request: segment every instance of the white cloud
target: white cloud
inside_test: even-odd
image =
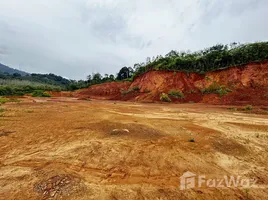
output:
[[[118,0],[49,0],[45,1],[37,0],[0,0],[0,53],[0,62],[31,72],[50,72],[76,79],[85,77],[89,73],[98,71],[102,73],[116,73],[123,65],[132,66],[136,62],[143,62],[147,56],[155,56],[161,54],[165,54],[172,49],[183,50],[191,49],[195,50],[219,43],[228,43],[233,41],[250,42],[268,39],[268,31],[266,24],[268,2],[264,0],[139,0],[132,1]]]

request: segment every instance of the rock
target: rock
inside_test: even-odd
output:
[[[57,191],[55,190],[51,192],[50,195],[52,197],[54,197],[57,193]]]

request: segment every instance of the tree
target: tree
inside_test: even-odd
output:
[[[123,80],[126,79],[130,77],[129,68],[128,67],[124,67],[121,69],[120,70],[117,76],[118,81],[119,80]]]
[[[87,82],[90,83],[91,83],[92,79],[92,77],[93,76],[89,75],[87,77]]]
[[[93,74],[92,83],[94,84],[98,84],[102,82],[102,75],[99,73],[95,73],[97,74]]]
[[[114,81],[115,79],[115,77],[112,73],[109,77],[110,81]]]

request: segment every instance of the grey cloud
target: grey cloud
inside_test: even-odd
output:
[[[137,0],[133,1],[117,0],[53,0],[41,1],[29,0],[25,1],[19,0],[0,0],[0,62],[30,72],[55,73],[66,77],[78,79],[84,78],[91,72],[116,73],[122,66],[131,66],[135,63],[144,61],[147,56],[165,55],[170,49],[185,50],[195,50],[209,46],[219,42],[228,43],[233,41],[248,42],[267,40],[268,30],[266,23],[268,15],[266,9],[268,5],[267,0],[231,0],[227,1],[217,0],[171,0],[167,1],[159,0]]]

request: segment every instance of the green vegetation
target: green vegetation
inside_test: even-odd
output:
[[[3,104],[9,102],[19,102],[21,101],[15,98],[9,98],[1,97],[0,100],[0,104]]]
[[[7,109],[1,108],[0,109],[0,113],[7,111],[5,110]]]
[[[253,108],[253,106],[252,105],[248,105],[244,107],[243,110],[248,111],[252,110]]]
[[[171,102],[171,100],[168,95],[169,94],[163,93],[161,94],[160,95],[160,100],[164,102]]]
[[[199,51],[193,52],[177,51],[173,50],[164,56],[160,55],[152,58],[148,57],[145,62],[137,63],[132,67],[126,67],[121,68],[117,75],[117,76],[105,74],[104,78],[100,73],[98,73],[88,76],[87,82],[89,85],[98,84],[106,82],[117,81],[132,81],[140,75],[152,70],[163,70],[174,71],[172,75],[176,76],[177,71],[190,72],[194,72],[198,73],[203,74],[207,72],[218,70],[225,69],[232,66],[240,66],[246,64],[250,62],[257,62],[262,61],[268,58],[268,42],[261,42],[246,44],[240,44],[235,42],[228,45],[218,44],[208,48]],[[212,79],[206,75],[206,80],[209,81]],[[225,91],[224,90],[222,92],[224,96]]]
[[[133,92],[137,92],[140,91],[140,87],[138,86],[134,86],[134,87],[127,89],[129,90],[121,89],[120,91],[122,95],[126,95]]]
[[[0,104],[3,104],[8,102],[10,100],[7,98],[0,98]]]
[[[181,91],[173,90],[175,89],[171,90],[168,92],[169,95],[176,98],[180,98],[181,99],[185,97],[183,93]]]
[[[37,90],[32,93],[32,97],[51,97],[51,95],[46,92],[45,92],[41,90]]]
[[[135,86],[131,89],[134,91],[140,91],[140,87],[139,86]]]
[[[231,89],[224,87],[226,86],[221,86],[217,84],[219,83],[213,82],[209,87],[202,90],[200,91],[204,94],[211,94],[209,93],[219,94],[220,96],[221,97],[222,97],[230,92],[232,92],[232,90],[229,90]]]
[[[262,61],[268,58],[268,42],[259,42],[255,43],[249,44],[244,44],[232,43],[229,45],[218,44],[209,48],[202,50],[194,52],[176,51],[172,50],[164,57],[160,55],[151,59],[147,57],[146,63],[136,64],[134,66],[134,78],[148,71],[153,70],[166,70],[175,71],[173,70],[188,72],[196,72],[202,74],[207,72],[221,69],[225,69],[231,66],[238,66],[246,64],[250,62],[255,62]]]

